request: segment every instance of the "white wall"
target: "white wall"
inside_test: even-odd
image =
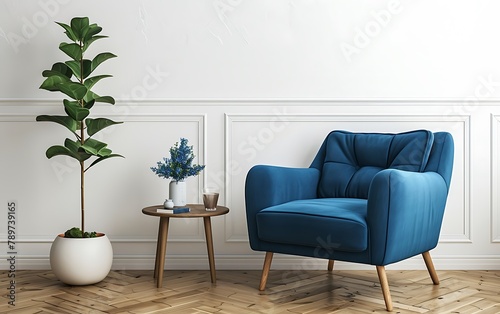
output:
[[[243,193],[245,174],[252,165],[260,163],[307,167],[325,136],[332,128],[356,131],[396,132],[422,128],[451,131],[456,142],[455,170],[440,243],[433,253],[437,269],[500,269],[499,141],[500,137],[500,42],[497,38],[499,1],[342,1],[282,0],[136,1],[0,0],[0,121],[1,171],[0,268],[7,268],[7,202],[17,201],[17,266],[21,268],[48,268],[48,250],[55,235],[79,223],[77,167],[65,158],[46,159],[43,154],[48,146],[59,143],[66,134],[60,126],[34,122],[36,115],[61,113],[60,95],[37,89],[42,82],[41,71],[66,58],[56,48],[65,38],[61,28],[51,21],[69,22],[72,16],[86,16],[103,27],[109,39],[96,42],[89,53],[106,50],[119,55],[102,66],[102,72],[115,74],[97,89],[118,99],[115,107],[100,106],[95,112],[126,122],[105,132],[104,138],[114,150],[127,158],[107,161],[87,173],[87,219],[89,228],[108,233],[115,251],[114,269],[152,269],[158,220],[141,214],[142,207],[163,202],[167,195],[168,181],[160,179],[149,170],[181,136],[193,143],[198,162],[208,165],[201,176],[188,179],[189,202],[200,202],[199,191],[204,184],[218,184],[222,190],[221,202],[231,208],[229,215],[212,219],[217,268],[261,268],[263,254],[250,251],[247,240]],[[180,220],[171,222],[167,252],[167,268],[207,268],[202,221]],[[324,262],[279,255],[273,264],[275,268],[325,267]],[[423,268],[420,258],[393,265],[393,268]],[[339,268],[360,268],[359,264],[339,264]]]

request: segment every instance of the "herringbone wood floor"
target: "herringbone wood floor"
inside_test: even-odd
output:
[[[157,289],[152,277],[153,271],[112,271],[104,281],[96,285],[79,287],[66,286],[58,281],[50,271],[16,271],[16,306],[9,306],[6,294],[9,290],[6,283],[9,279],[6,271],[0,272],[2,279],[0,313],[176,313],[229,313],[233,314],[262,313],[386,313],[383,299],[376,272],[374,267],[373,271],[307,271],[303,270],[289,271],[271,270],[266,291],[261,294],[258,290],[261,271],[217,271],[217,285],[211,285],[209,271],[165,271],[163,288]],[[394,305],[394,313],[500,313],[500,271],[437,271],[442,283],[438,286],[433,285],[427,271],[387,271]]]

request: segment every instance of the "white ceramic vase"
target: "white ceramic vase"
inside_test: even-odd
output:
[[[169,199],[173,200],[174,206],[185,206],[186,204],[186,182],[182,181],[176,181],[172,180],[169,185]]]
[[[103,280],[108,274],[111,268],[113,260],[113,252],[111,244],[108,237],[103,234],[99,234],[94,238],[65,238],[63,234],[59,234],[52,244],[50,251],[50,264],[53,272],[59,280],[69,285],[88,285],[97,283]]]

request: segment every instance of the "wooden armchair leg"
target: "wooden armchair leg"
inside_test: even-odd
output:
[[[266,284],[270,269],[273,256],[273,252],[266,252],[263,268],[260,284],[259,289],[259,291],[264,291],[265,289]]]
[[[426,266],[434,285],[439,285],[439,279],[436,271],[433,264],[432,259],[430,255],[429,251],[422,253],[423,258]]]
[[[385,267],[383,266],[376,266],[377,271],[385,303],[387,311],[392,311],[393,309],[389,286],[386,274]]]
[[[334,260],[329,260],[328,263],[328,271],[330,271],[330,273],[333,269],[334,264]]]

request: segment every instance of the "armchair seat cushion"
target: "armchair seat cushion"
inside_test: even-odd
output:
[[[310,199],[293,201],[263,209],[256,215],[259,240],[277,243],[307,246],[322,249],[355,252],[365,251],[368,246],[368,230],[366,221],[367,207],[367,200],[352,198],[324,198],[320,199]]]

